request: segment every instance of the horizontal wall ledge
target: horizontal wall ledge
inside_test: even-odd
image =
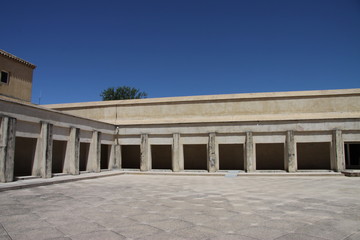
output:
[[[244,122],[265,122],[274,121],[278,122],[287,121],[299,121],[304,120],[308,121],[327,120],[349,120],[353,119],[356,120],[360,120],[360,112],[352,113],[340,113],[326,113],[304,114],[289,115],[287,114],[257,115],[250,115],[228,116],[219,116],[217,117],[211,116],[200,118],[180,118],[173,119],[175,118],[143,119],[119,120],[115,121],[111,121],[104,119],[103,121],[120,126],[143,125],[171,124],[198,123],[221,123]]]
[[[129,105],[149,104],[170,103],[203,102],[223,101],[236,100],[260,100],[262,99],[267,100],[279,98],[286,98],[327,97],[349,95],[360,95],[360,89],[339,89],[337,90],[326,90],[304,91],[273,92],[249,93],[232,94],[210,95],[187,96],[175,97],[152,98],[142,99],[117,100],[107,101],[85,102],[74,103],[54,104],[42,105],[45,107],[53,109],[64,110],[81,107],[88,107],[111,106],[118,105],[116,106]]]

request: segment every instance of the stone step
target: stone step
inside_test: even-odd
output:
[[[341,172],[343,173],[343,174],[348,177],[360,177],[360,170],[346,170]]]
[[[38,176],[18,176],[14,178],[17,180],[29,180],[42,178]]]

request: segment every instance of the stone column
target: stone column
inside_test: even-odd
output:
[[[118,169],[122,169],[122,158],[121,149],[121,145],[117,144],[115,146],[115,155],[116,165]]]
[[[116,132],[115,136],[114,143],[112,146],[112,152],[113,156],[111,156],[112,161],[113,161],[112,165],[112,169],[121,169],[122,164],[120,163],[122,162],[121,155],[121,146],[119,143],[119,132],[120,128],[118,127],[116,127]]]
[[[0,182],[9,182],[13,181],[14,175],[14,159],[15,151],[16,129],[16,119],[14,118],[4,116],[1,120],[1,125],[0,132],[1,136],[0,141]]]
[[[245,148],[244,155],[244,164],[245,164],[244,168],[246,172],[254,172],[256,169],[255,149],[254,145],[252,132],[246,132]]]
[[[287,131],[286,135],[285,152],[285,169],[289,172],[296,172],[297,170],[297,163],[296,148],[296,144],[294,138],[294,132],[292,131]]]
[[[208,147],[208,171],[211,172],[215,172],[219,170],[219,165],[217,153],[216,147],[217,149],[216,139],[216,135],[215,133],[211,133],[209,134]]]
[[[174,133],[173,136],[172,155],[172,171],[175,172],[183,171],[184,169],[184,165],[183,152],[181,142],[181,138],[179,133]]]
[[[74,175],[78,175],[79,173],[79,168],[80,148],[80,130],[81,129],[72,127],[70,131],[69,139],[67,143],[66,154],[64,165],[64,169],[63,172],[66,173]]]
[[[140,170],[143,171],[148,171],[152,169],[151,158],[151,152],[149,143],[148,138],[148,134],[141,134],[141,138],[140,153]]]
[[[86,171],[93,172],[100,172],[101,144],[101,132],[95,131],[93,131],[92,138],[89,149],[89,155],[87,165],[86,167]]]
[[[120,151],[118,151],[118,147],[120,147],[119,145],[113,144],[111,146],[109,161],[109,169],[119,169],[119,157]]]
[[[52,159],[53,131],[53,125],[49,123],[45,122],[41,122],[41,128],[40,135],[37,141],[35,154],[34,163],[32,171],[32,175],[35,176],[40,176],[43,178],[48,178],[52,177]]]
[[[333,131],[332,140],[332,145],[331,143],[332,148],[331,155],[331,168],[333,171],[340,172],[344,170],[345,170],[345,163],[344,148],[344,144],[342,136],[342,131],[337,129]]]

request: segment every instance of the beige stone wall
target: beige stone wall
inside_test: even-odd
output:
[[[32,85],[33,67],[27,65],[23,63],[2,54],[0,54],[0,70],[3,71],[9,72],[10,76],[9,82],[8,84],[0,83],[0,94],[4,96],[11,97],[29,102],[31,101],[32,91]]]
[[[344,112],[336,107],[332,113],[339,117],[318,119],[263,121],[258,120],[243,122],[204,122],[168,124],[159,124],[152,118],[150,124],[119,126],[74,116],[32,104],[0,98],[0,141],[4,147],[0,149],[0,163],[6,166],[15,166],[0,170],[0,181],[5,182],[13,181],[13,176],[24,174],[49,178],[52,173],[61,172],[69,174],[79,174],[79,170],[100,172],[102,144],[110,145],[107,151],[109,161],[107,169],[126,168],[134,168],[144,171],[151,171],[154,167],[168,169],[171,154],[171,167],[174,172],[198,169],[211,172],[225,169],[223,163],[227,164],[229,169],[251,172],[259,170],[269,170],[294,172],[309,169],[325,169],[339,172],[345,169],[344,143],[360,143],[360,117],[349,118],[344,116],[358,113],[356,106],[350,107]],[[323,97],[333,105],[346,106],[345,101],[351,104],[358,95],[357,90],[342,90],[338,91],[327,91],[320,96],[313,92],[296,96],[292,93],[291,97],[283,93],[277,93],[277,100],[296,98],[317,99]],[[123,103],[121,106],[110,106],[119,112],[123,107],[157,105],[160,107],[172,104],[186,105],[185,97],[172,99],[151,99]],[[188,102],[189,108],[194,101],[201,110],[201,103],[208,103],[206,98],[211,98],[214,103],[226,101],[219,96],[205,96]],[[257,94],[247,100],[256,102],[268,97]],[[159,161],[159,152],[167,152],[167,163]],[[238,95],[234,100],[245,101],[247,95]],[[155,149],[155,145],[166,145],[167,150]],[[318,109],[326,109],[327,104],[322,103],[322,107],[317,106]],[[62,147],[58,146],[60,141],[64,141]],[[98,103],[100,107],[109,103]],[[258,119],[264,117],[258,113]]]
[[[291,92],[240,94],[183,97],[148,99],[81,103],[46,105],[46,107],[87,118],[94,119],[120,125],[149,124],[178,123],[193,123],[251,121],[303,120],[308,120],[348,118],[360,118],[360,89],[346,89],[344,90],[334,90]]]

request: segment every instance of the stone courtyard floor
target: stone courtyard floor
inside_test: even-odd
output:
[[[275,177],[253,176],[247,177],[199,176],[123,175],[114,176],[59,184],[0,192],[0,239],[82,239],[86,240],[97,239],[157,239],[219,239],[223,240],[238,239],[250,240],[259,239],[295,240],[348,239],[360,239],[360,178],[336,177]]]

